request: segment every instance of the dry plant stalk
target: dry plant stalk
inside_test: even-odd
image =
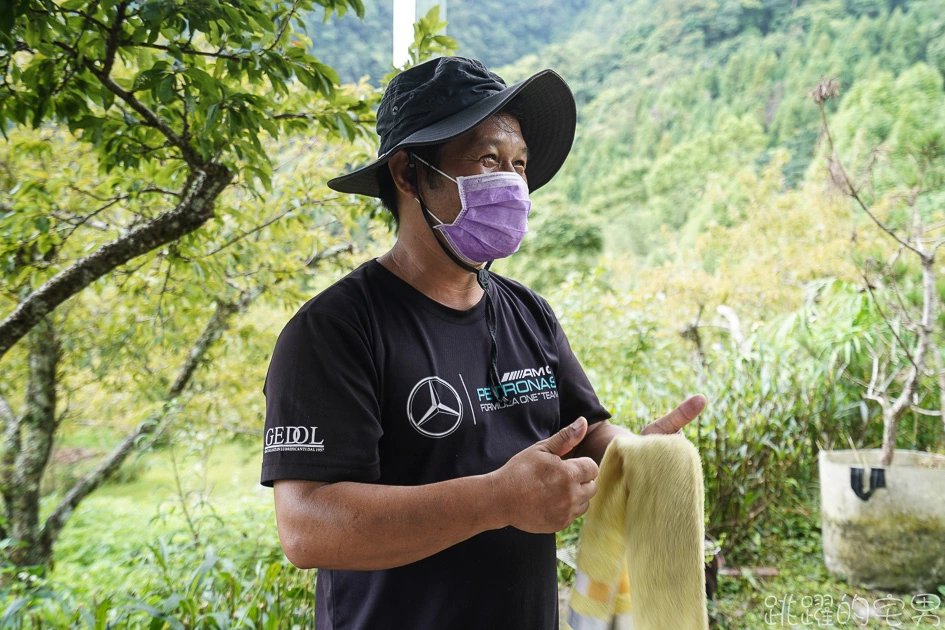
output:
[[[912,211],[912,230],[904,237],[882,220],[865,202],[860,193],[862,187],[855,185],[839,158],[827,120],[824,104],[830,99],[839,95],[840,83],[836,78],[822,79],[809,94],[820,110],[823,130],[829,147],[828,168],[832,184],[852,199],[889,238],[896,242],[900,252],[909,252],[920,262],[922,270],[921,314],[917,322],[906,313],[905,304],[900,303],[897,319],[880,307],[869,278],[865,276],[866,285],[877,304],[879,313],[895,339],[881,357],[874,351],[872,375],[863,398],[877,403],[882,411],[884,425],[881,464],[888,467],[893,461],[899,421],[907,410],[912,409],[918,412],[941,417],[945,429],[945,369],[942,358],[933,345],[935,307],[937,302],[934,262],[937,249],[945,244],[945,238],[936,240],[928,238],[928,232],[938,226],[924,226],[918,211],[917,202],[922,190],[915,186],[903,199]],[[914,398],[918,392],[921,378],[932,362],[941,392],[940,410],[936,412],[919,409],[914,405]],[[911,346],[896,332],[900,327],[911,328],[917,337]],[[864,174],[864,182],[874,165],[879,151],[878,147],[872,152]],[[895,382],[902,382],[902,388],[897,396],[889,389]],[[905,356],[908,365],[900,367],[895,365]]]

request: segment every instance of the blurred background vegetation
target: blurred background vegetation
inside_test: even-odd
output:
[[[309,627],[314,573],[297,571],[281,556],[269,491],[258,486],[264,379],[271,350],[283,324],[307,298],[394,242],[383,210],[325,188],[327,179],[375,153],[372,110],[389,75],[391,3],[371,1],[190,3],[168,0],[45,3],[15,0],[0,20],[0,131],[0,313],[4,318],[0,409],[5,429],[0,487],[4,500],[0,627]],[[906,234],[918,216],[934,243],[945,235],[945,0],[542,0],[453,0],[446,39],[434,14],[417,26],[416,58],[449,51],[480,58],[510,83],[548,66],[566,77],[580,104],[577,142],[561,174],[534,196],[531,230],[519,254],[494,266],[547,296],[603,400],[618,421],[636,431],[692,393],[705,392],[710,407],[687,432],[702,454],[706,474],[707,531],[721,541],[728,565],[778,567],[778,579],[723,578],[713,616],[720,628],[764,627],[765,598],[786,593],[852,595],[851,589],[827,576],[820,557],[817,453],[828,448],[877,448],[882,439],[881,409],[863,396],[879,354],[917,334],[909,315],[921,302],[921,269],[837,186],[812,89],[824,78],[836,78],[840,94],[824,105],[836,148],[867,206],[887,225]],[[945,452],[943,371],[945,264],[939,259],[932,356],[898,434],[898,447]],[[194,224],[82,276],[61,301],[44,309],[43,290],[108,247],[180,208],[195,215]],[[36,302],[42,312],[30,335],[7,324]],[[206,192],[214,211],[207,213],[190,202]],[[560,534],[561,544],[573,542],[578,526]],[[54,357],[52,375],[40,370],[43,357]],[[199,188],[219,175],[218,188]]]

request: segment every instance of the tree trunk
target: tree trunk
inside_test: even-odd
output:
[[[940,418],[942,422],[943,434],[943,446],[945,446],[945,365],[943,365],[942,353],[943,349],[938,349],[934,356],[935,356],[940,398],[939,407]]]
[[[883,408],[884,429],[881,459],[881,465],[885,467],[891,465],[895,452],[896,440],[899,421],[903,415],[912,406],[912,399],[918,388],[932,342],[933,328],[933,316],[935,312],[936,292],[934,269],[934,255],[919,254],[922,265],[923,290],[922,315],[918,329],[916,342],[911,359],[912,363],[902,391],[893,404]]]
[[[41,320],[33,329],[28,338],[29,360],[29,374],[24,413],[17,423],[17,435],[13,441],[13,452],[6,452],[4,459],[12,463],[12,469],[4,468],[2,493],[7,513],[9,535],[16,543],[9,553],[10,561],[17,566],[47,566],[51,559],[51,546],[42,543],[39,533],[40,482],[48,461],[58,424],[56,413],[56,375],[60,352],[56,330],[48,317]]]

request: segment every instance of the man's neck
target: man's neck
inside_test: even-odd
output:
[[[434,242],[435,236],[428,228],[425,234],[421,231],[409,229],[401,233],[393,248],[378,259],[384,267],[428,297],[446,306],[459,310],[465,310],[473,307],[482,299],[483,291],[478,284],[476,275],[461,268],[444,253],[438,243]]]

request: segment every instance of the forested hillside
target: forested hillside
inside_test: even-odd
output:
[[[448,0],[447,18],[449,23],[447,34],[458,41],[460,55],[481,59],[489,68],[514,62],[527,55],[537,53],[550,43],[564,40],[592,13],[591,6],[595,0]],[[321,60],[335,68],[344,82],[355,82],[365,75],[375,82],[391,70],[392,32],[392,0],[364,0],[365,14],[363,20],[333,17],[323,26],[320,12],[313,12],[308,15],[309,29],[313,39],[312,50]]]
[[[636,2],[597,2],[589,9],[589,23],[565,42],[501,70],[512,81],[546,66],[560,70],[574,89],[581,107],[577,141],[568,163],[546,192],[556,214],[589,215],[598,229],[606,226],[608,252],[630,251],[655,263],[667,259],[667,244],[681,234],[680,246],[690,247],[707,225],[734,225],[742,221],[750,192],[744,187],[781,151],[784,189],[801,187],[815,150],[821,116],[807,94],[822,75],[839,78],[843,94],[864,81],[879,81],[887,91],[897,77],[919,62],[941,73],[945,70],[945,1],[888,2],[884,0],[807,1],[789,0],[702,2],[679,0],[655,3],[644,0]],[[888,137],[891,126],[874,138],[877,145]]]

